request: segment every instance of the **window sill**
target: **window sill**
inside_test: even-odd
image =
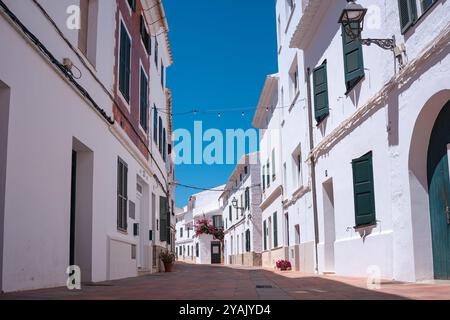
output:
[[[374,223],[363,225],[355,226],[352,228],[356,231],[357,231],[369,228],[373,228],[377,227],[377,223],[376,222]]]
[[[117,232],[123,235],[128,235],[128,231],[124,229],[120,228],[117,228]]]

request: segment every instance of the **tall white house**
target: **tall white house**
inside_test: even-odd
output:
[[[0,0],[0,7],[0,184],[0,290],[5,292],[65,285],[72,266],[80,267],[82,282],[95,282],[137,276],[139,272],[153,272],[159,269],[159,251],[174,246],[173,161],[171,151],[171,93],[166,87],[166,70],[173,62],[167,34],[168,26],[162,2],[154,0],[101,1],[97,0],[26,0],[22,1]]]
[[[224,187],[223,185],[192,195],[187,206],[177,217],[176,251],[178,254],[178,260],[185,261],[191,261],[197,264],[218,264],[222,263],[222,239],[218,239],[210,234],[204,234],[196,235],[196,227],[200,221],[205,220],[212,226],[217,229],[223,229],[222,212],[219,199]]]
[[[196,253],[194,250],[194,239],[195,235],[194,222],[192,211],[193,210],[189,210],[190,206],[184,206],[176,215],[176,232],[175,251],[178,261],[191,262],[196,262]]]
[[[276,4],[278,36],[280,106],[289,106],[281,117],[282,163],[276,164],[286,171],[284,182],[284,210],[289,213],[289,244],[304,244],[306,271],[315,268],[320,272],[351,276],[365,276],[375,272],[385,278],[408,281],[450,278],[450,190],[449,173],[450,133],[450,3],[444,0],[355,1],[367,10],[360,39],[338,22],[348,1],[292,0],[278,0]],[[299,161],[298,176],[290,166]]]
[[[244,155],[240,160],[229,178],[225,187],[224,191],[220,197],[223,212],[224,234],[224,259],[225,264],[234,265],[262,266],[262,215],[260,207],[261,201],[261,185],[259,152]]]

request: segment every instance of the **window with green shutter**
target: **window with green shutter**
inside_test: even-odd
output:
[[[158,112],[156,106],[157,105],[154,105],[153,110],[154,110],[153,117],[153,139],[156,145],[158,144]]]
[[[263,165],[262,170],[262,184],[263,192],[264,192],[266,188],[265,175],[265,165]]]
[[[245,207],[248,211],[250,208],[250,190],[248,186],[245,190]]]
[[[160,196],[160,224],[159,222],[160,228],[160,241],[169,241],[169,233],[168,233],[170,221],[168,218],[170,216],[168,212],[168,207],[167,198]]]
[[[265,220],[263,223],[263,228],[264,238],[263,236],[264,249],[266,252],[267,248],[267,224]]]
[[[356,85],[365,75],[364,71],[363,52],[361,41],[358,39],[353,39],[347,35],[347,34],[342,26],[343,53],[344,55],[345,81],[346,85],[347,93],[351,91]]]
[[[133,12],[137,11],[136,10],[136,0],[127,0],[128,3]]]
[[[118,158],[117,181],[117,229],[123,231],[127,231],[127,213],[128,197],[127,193],[128,173],[128,168],[126,163],[122,159]]]
[[[314,101],[315,118],[318,124],[329,115],[329,99],[328,94],[327,71],[327,62],[326,59],[322,65],[314,69],[313,74],[313,79]]]
[[[278,246],[278,230],[277,217],[277,213],[276,211],[273,215],[273,242],[274,248],[277,248]]]
[[[146,50],[148,55],[152,54],[151,53],[151,37],[148,32],[145,25],[145,19],[141,14],[140,27],[140,31],[142,42]]]
[[[129,36],[123,23],[121,23],[120,39],[119,62],[119,89],[126,101],[130,103],[130,80],[131,58],[131,40]]]
[[[376,223],[375,205],[374,186],[373,171],[372,152],[370,152],[360,158],[352,161],[353,173],[354,202],[355,210],[355,216],[356,226],[372,225]]]
[[[146,131],[148,130],[148,79],[144,71],[141,67],[140,93],[140,124],[142,128]]]
[[[159,151],[162,156],[163,138],[163,122],[161,117],[159,117],[158,126],[158,133],[159,137],[158,141]]]
[[[229,206],[229,218],[231,224],[232,221],[232,206]]]
[[[246,252],[250,252],[251,250],[250,232],[249,228],[247,231],[246,229]]]
[[[403,35],[415,22],[416,22],[418,17],[417,12],[417,7],[416,0],[398,0],[401,31]]]

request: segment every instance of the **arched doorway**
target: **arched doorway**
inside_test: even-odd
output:
[[[431,135],[428,149],[427,160],[427,169],[429,202],[432,242],[434,279],[450,279],[450,190],[449,167],[450,129],[450,102],[449,100],[439,114],[435,122]]]

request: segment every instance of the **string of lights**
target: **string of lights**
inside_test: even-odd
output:
[[[196,186],[183,184],[175,182],[174,182],[170,184],[172,184],[176,186],[201,191],[223,192],[224,192],[229,190],[231,189],[209,188]],[[247,187],[243,188],[232,188],[231,190],[236,191],[244,191]],[[261,187],[261,184],[255,184],[257,185],[252,185],[247,188],[257,188]]]
[[[172,111],[171,115],[174,116],[196,115],[201,114],[212,114],[216,115],[220,117],[225,114],[230,113],[240,113],[244,117],[247,112],[255,111],[256,107],[243,107],[239,108],[226,108],[196,109],[194,108],[188,111],[173,113]],[[286,105],[288,106],[268,107],[265,108],[266,112],[273,110],[290,108],[296,106],[290,105]],[[170,114],[167,110],[160,108],[155,108],[159,113]],[[302,99],[297,102],[304,101],[306,99]]]

